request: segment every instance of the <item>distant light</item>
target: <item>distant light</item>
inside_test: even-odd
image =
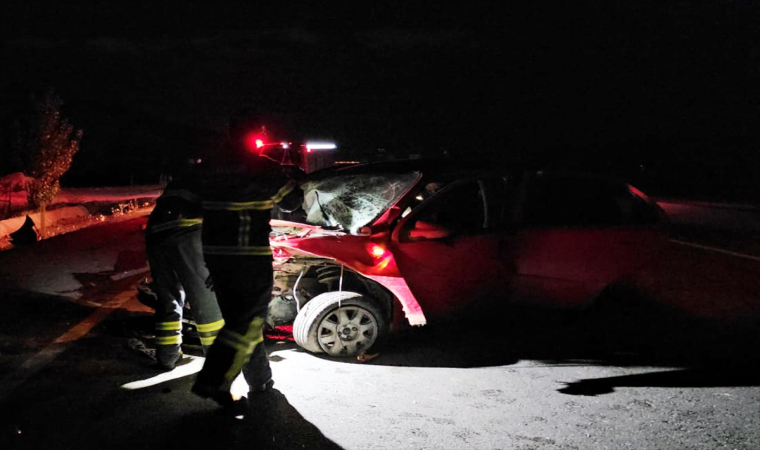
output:
[[[255,143],[256,148],[260,148],[264,146],[264,144],[263,140],[259,139],[257,139],[256,138]]]
[[[289,148],[289,144],[286,142],[282,142],[281,145],[283,149],[287,149]]]
[[[333,150],[337,148],[336,144],[332,143],[322,142],[307,142],[306,145],[307,151],[316,150]]]
[[[418,195],[414,198],[419,201],[423,201],[424,199],[422,195]]]

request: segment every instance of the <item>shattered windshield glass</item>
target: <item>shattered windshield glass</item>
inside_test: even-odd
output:
[[[419,177],[419,173],[415,172],[396,174],[363,174],[339,176],[327,179],[308,182],[304,184],[304,209],[307,215],[306,222],[310,224],[317,225],[327,228],[340,229],[354,234],[362,227],[368,225],[394,203]]]

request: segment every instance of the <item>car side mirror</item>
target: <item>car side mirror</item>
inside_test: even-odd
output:
[[[368,236],[372,235],[372,228],[370,227],[366,227],[366,226],[360,228],[357,233],[358,236]]]

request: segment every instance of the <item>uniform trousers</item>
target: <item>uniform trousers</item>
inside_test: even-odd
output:
[[[182,321],[185,302],[188,301],[196,324],[204,351],[208,350],[223,324],[221,311],[215,294],[206,284],[208,272],[203,259],[201,240],[201,227],[196,226],[159,239],[147,238],[147,252],[157,299],[155,315],[156,329],[156,357],[159,364],[170,365],[178,359],[182,341]]]
[[[263,343],[263,329],[271,296],[273,281],[272,256],[225,255],[205,254],[204,258],[208,267],[225,324],[207,355],[206,361],[196,380],[196,385],[207,391],[228,392],[234,379],[242,372],[251,390],[259,388],[270,380],[272,375],[267,353]]]

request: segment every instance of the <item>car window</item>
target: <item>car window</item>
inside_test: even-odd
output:
[[[636,223],[650,223],[653,214],[647,211],[648,204],[642,199],[631,192],[626,185],[599,178],[565,175],[541,174],[534,179],[528,191],[523,212],[523,223],[528,226],[575,227],[587,226],[591,227],[618,226]]]
[[[478,181],[473,180],[453,184],[442,190],[427,203],[415,210],[416,214],[405,223],[401,234],[405,240],[416,240],[441,238],[456,235],[467,235],[476,234],[484,230],[487,224],[486,206],[484,193]]]
[[[486,216],[484,220],[484,228],[488,229],[501,228],[508,228],[512,226],[513,222],[514,187],[511,184],[510,178],[504,176],[502,177],[491,177],[482,179],[478,181],[480,185],[482,193],[485,199],[486,211]]]
[[[402,218],[408,215],[421,204],[430,198],[436,193],[449,184],[451,180],[441,180],[439,181],[426,182],[421,190],[420,189],[407,205],[401,215]]]

